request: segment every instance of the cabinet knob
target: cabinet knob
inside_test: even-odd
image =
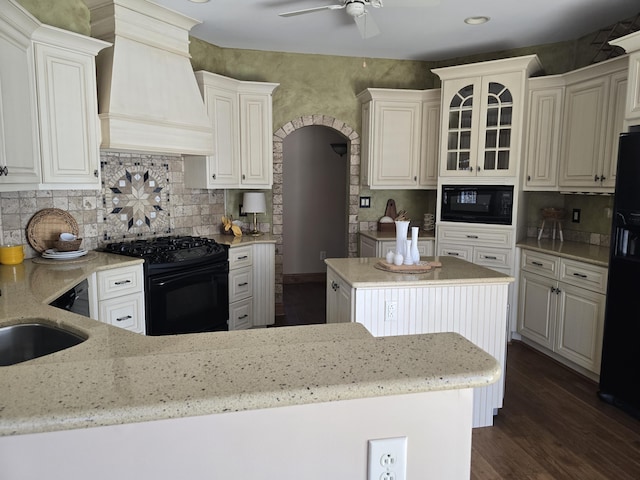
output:
[[[243,181],[244,180],[246,179],[246,175],[244,173],[242,176]]]
[[[594,181],[597,182],[600,180],[600,177],[597,175],[594,176]]]
[[[606,178],[604,175],[600,177],[600,182],[602,182],[606,180]]]
[[[473,167],[471,167],[473,166],[469,167],[469,171],[472,172],[473,171]]]
[[[529,174],[527,177],[527,181],[531,181],[531,177]]]
[[[334,281],[332,281],[331,286],[331,287],[335,292],[339,288],[339,284],[338,284]]]
[[[216,174],[213,174],[212,177],[215,181],[216,178]]]
[[[417,176],[414,176],[414,182],[418,181],[417,180]]]
[[[98,170],[96,170],[98,169],[94,170],[94,177],[98,178]]]
[[[3,175],[8,176],[8,169],[6,165],[2,167],[0,167],[0,176],[2,176]]]

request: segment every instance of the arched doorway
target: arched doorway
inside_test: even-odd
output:
[[[354,129],[340,120],[324,115],[310,115],[297,118],[288,122],[274,133],[273,142],[273,165],[274,171],[272,193],[273,216],[272,221],[272,233],[276,239],[275,280],[276,309],[281,311],[283,300],[283,260],[284,256],[283,243],[284,220],[283,211],[283,143],[285,138],[298,129],[314,125],[327,127],[336,130],[348,139],[349,150],[348,213],[347,225],[348,245],[348,256],[353,257],[357,255],[358,214],[360,186],[360,137]]]

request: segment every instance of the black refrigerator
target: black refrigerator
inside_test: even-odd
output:
[[[636,417],[640,418],[640,130],[621,134],[619,141],[619,150],[615,194],[613,210],[611,244],[608,273],[608,279],[599,395],[602,399],[621,408]]]

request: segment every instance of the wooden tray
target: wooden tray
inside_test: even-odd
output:
[[[40,253],[48,249],[54,248],[54,242],[58,240],[60,233],[67,232],[78,236],[79,232],[79,228],[75,219],[67,212],[63,210],[55,208],[47,208],[39,211],[30,219],[26,229],[27,240],[33,249]]]
[[[426,273],[437,267],[441,267],[441,262],[420,262],[419,264],[409,265],[396,265],[388,263],[384,260],[380,260],[373,266],[380,270],[396,273],[404,273],[415,274]]]

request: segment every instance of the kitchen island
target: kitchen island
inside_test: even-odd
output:
[[[433,478],[465,478],[469,477],[473,388],[495,382],[501,376],[497,360],[455,333],[374,338],[359,324],[321,325],[153,337],[147,337],[49,306],[49,302],[95,271],[123,266],[141,260],[95,252],[86,262],[56,266],[40,265],[28,260],[16,267],[0,266],[0,326],[37,320],[82,333],[89,339],[73,348],[0,369],[0,478],[212,478],[246,478],[325,479],[338,469],[344,478],[363,478],[367,468],[367,439],[406,436],[410,445],[407,467],[409,477],[427,474]]]
[[[508,309],[508,286],[515,279],[499,272],[453,257],[446,256],[435,258],[422,258],[425,262],[438,260],[442,266],[423,274],[397,273],[380,270],[374,266],[384,260],[376,258],[327,259],[327,323],[357,322],[365,326],[370,333],[376,337],[444,332],[457,332],[496,358],[504,370],[506,359],[506,349]],[[477,388],[474,393],[474,427],[489,426],[493,424],[493,417],[501,406],[504,394],[504,378],[493,385]]]

